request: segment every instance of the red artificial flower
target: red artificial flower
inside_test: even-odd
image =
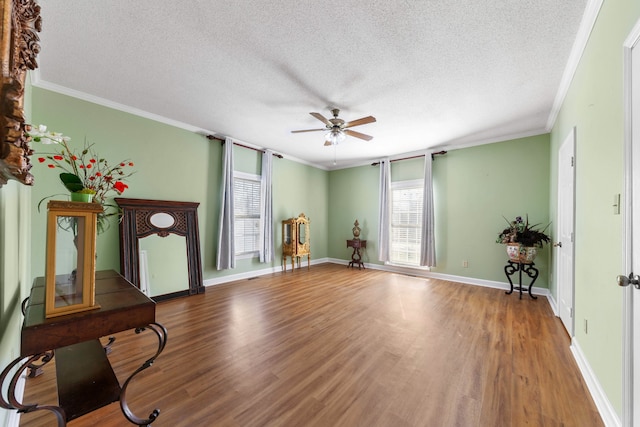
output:
[[[96,159],[92,159],[94,158],[90,159],[91,164],[92,163],[96,163]]]
[[[86,165],[87,170],[88,169],[92,168],[92,164],[90,163]]]
[[[49,164],[48,167],[51,168],[55,168],[55,165],[51,164]]]
[[[102,175],[101,172],[96,172],[96,176],[99,177],[103,176]]]
[[[124,192],[127,187],[128,189],[128,185],[125,184],[121,181],[116,181],[113,186],[115,190],[119,192],[120,193]]]
[[[85,167],[82,163],[80,166],[79,164],[79,168],[83,169]]]
[[[76,155],[73,155],[71,156],[72,160],[76,161],[78,159]]]
[[[121,168],[122,167],[126,166],[125,163],[120,163]]]
[[[90,180],[92,181],[96,179],[95,178],[94,176],[90,176],[89,179]]]
[[[46,161],[46,159],[42,157],[39,157],[38,160],[41,164],[42,163]]]
[[[134,166],[134,163],[133,162],[129,162],[128,165],[132,167]]]
[[[64,159],[63,156],[59,155],[54,155],[53,157],[54,159],[59,161]]]

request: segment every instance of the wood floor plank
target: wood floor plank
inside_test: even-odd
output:
[[[157,406],[161,414],[153,426],[351,426],[507,426],[550,425],[598,427],[603,425],[569,349],[569,337],[543,297],[533,301],[528,296],[506,295],[500,290],[371,270],[351,270],[341,265],[325,264],[306,269],[277,273],[208,288],[205,294],[158,303],[156,319],[168,329],[168,344],[159,359],[131,383],[128,394],[133,412],[144,417]],[[120,383],[155,350],[154,336],[140,336],[130,331],[117,334],[110,359]],[[28,380],[25,400],[56,404],[54,362],[46,366],[44,376]],[[116,402],[69,423],[70,427],[127,425]],[[20,426],[33,427],[53,425],[48,413],[23,414]]]

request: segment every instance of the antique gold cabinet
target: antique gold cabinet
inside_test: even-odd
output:
[[[286,271],[287,257],[291,257],[292,269],[295,269],[295,259],[297,258],[299,268],[300,266],[300,258],[306,255],[308,263],[308,269],[310,265],[310,220],[302,212],[298,217],[290,218],[282,221],[282,263],[283,271]]]

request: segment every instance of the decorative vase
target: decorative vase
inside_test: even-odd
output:
[[[520,263],[529,264],[533,263],[537,255],[537,247],[525,247],[519,244],[515,243],[510,243],[506,245],[506,249],[508,256],[511,261]]]
[[[360,229],[358,220],[356,219],[354,223],[354,226],[352,230],[354,238],[354,240],[359,240],[360,233],[361,229]]]
[[[93,199],[94,194],[88,193],[72,192],[71,195],[71,201],[80,202],[91,203]]]

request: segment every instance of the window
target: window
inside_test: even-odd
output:
[[[413,180],[411,181],[399,181],[391,183],[391,211],[391,233],[390,262],[396,264],[402,264],[414,266],[419,266],[420,262],[421,230],[422,232],[421,222],[423,206],[423,180]]]
[[[234,217],[235,233],[234,237],[235,245],[235,253],[236,257],[250,257],[257,256],[259,252],[260,220],[260,207],[261,177],[240,172],[234,172]]]

